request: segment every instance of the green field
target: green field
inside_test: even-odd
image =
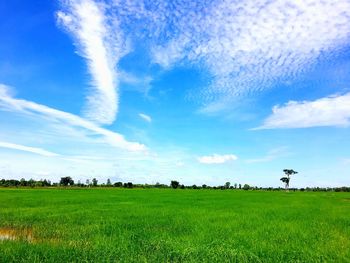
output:
[[[290,192],[276,192],[229,190],[183,190],[161,189],[2,189],[0,191],[0,242],[0,262],[198,262],[350,262],[350,193]]]

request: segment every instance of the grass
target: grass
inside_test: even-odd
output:
[[[350,262],[350,193],[288,192],[247,191],[144,189],[4,189],[0,190],[0,230],[17,231],[18,238],[0,241],[0,262]],[[32,239],[28,240],[22,233],[30,233]]]

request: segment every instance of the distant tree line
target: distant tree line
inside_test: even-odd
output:
[[[104,183],[99,184],[98,180],[94,177],[92,180],[88,179],[84,182],[79,181],[75,182],[71,177],[62,177],[58,183],[57,182],[53,183],[49,180],[44,179],[42,180],[32,180],[34,179],[25,180],[23,177],[21,180],[9,179],[0,179],[0,187],[80,187],[84,188],[95,187],[126,188],[130,189],[133,188],[161,188],[184,189],[194,189],[231,190],[253,190],[276,191],[280,191],[286,189],[281,187],[263,187],[251,186],[245,183],[244,185],[235,183],[233,185],[229,182],[227,182],[223,185],[214,186],[210,186],[205,184],[199,185],[185,185],[175,180],[171,181],[169,185],[165,184],[158,183],[154,184],[134,184],[131,182],[116,182],[112,183],[110,179],[109,179]],[[293,188],[289,188],[289,191],[321,191],[325,192],[329,191],[340,192],[350,192],[350,187],[344,187],[329,187],[325,188],[319,187]]]
[[[50,180],[46,180],[46,179],[38,181],[32,179],[28,180],[26,180],[22,178],[21,180],[9,179],[10,180],[2,179],[0,181],[0,186],[5,187],[46,187],[51,186],[53,185]]]

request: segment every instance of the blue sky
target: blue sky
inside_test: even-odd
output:
[[[299,172],[292,180],[291,187],[350,185],[350,43],[350,2],[346,0],[326,1],[221,1],[101,0],[23,1],[15,0],[0,4],[0,115],[0,178],[50,179],[57,182],[61,176],[69,176],[82,181],[95,177],[102,182],[108,180],[141,183],[167,183],[174,178],[185,184],[203,184],[218,185],[227,182],[266,186],[282,186],[279,180],[284,168],[292,168]]]

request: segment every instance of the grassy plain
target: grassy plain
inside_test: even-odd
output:
[[[2,189],[0,191],[0,237],[0,262],[350,262],[350,193],[290,192],[277,192],[225,190],[122,189]],[[4,235],[11,232],[13,239]]]

